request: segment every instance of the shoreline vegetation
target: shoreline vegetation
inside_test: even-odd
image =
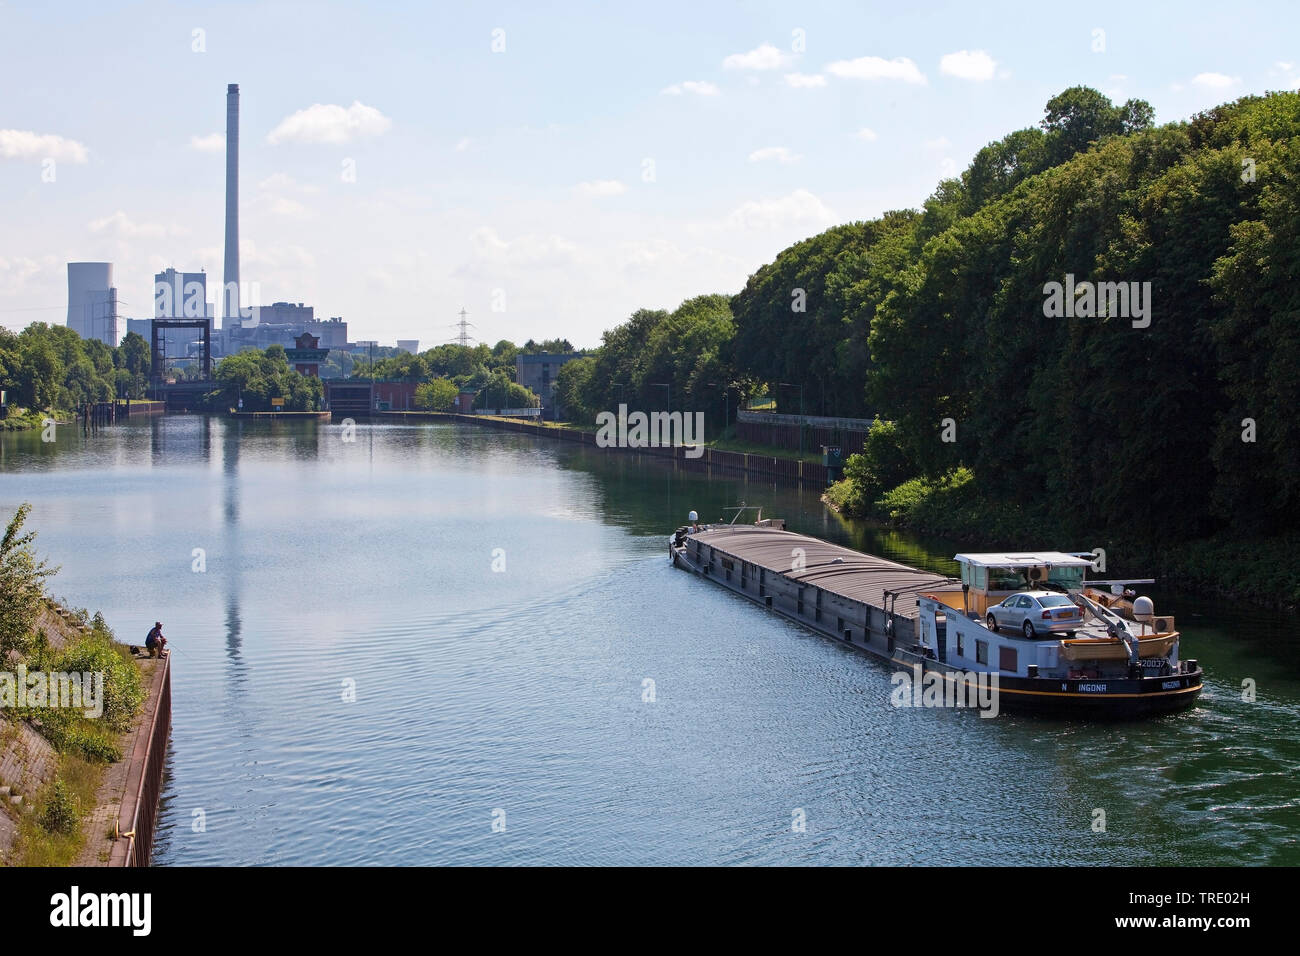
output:
[[[36,534],[22,532],[30,507],[22,505],[8,522],[0,546],[0,674],[0,697],[15,691],[18,681],[34,674],[103,674],[96,715],[87,716],[84,708],[54,706],[50,700],[0,699],[0,759],[13,754],[18,773],[4,781],[4,802],[0,810],[0,865],[64,866],[73,864],[93,835],[89,833],[109,768],[123,759],[123,741],[143,709],[146,693],[142,670],[125,645],[118,642],[101,615],[67,607],[49,599],[44,585],[56,571],[37,558],[33,546]]]
[[[881,528],[944,538],[964,547],[991,550],[1044,547],[1103,547],[1108,558],[1107,576],[1154,577],[1160,585],[1222,599],[1251,600],[1268,609],[1288,613],[1300,605],[1300,581],[1296,576],[1296,549],[1300,547],[1300,536],[1237,538],[1223,535],[1179,543],[1167,548],[1130,542],[1111,534],[1080,534],[1052,529],[1050,516],[980,501],[966,474],[935,484],[913,479],[886,493],[883,498],[864,509],[853,481],[844,478],[827,488],[820,500],[841,518]]]

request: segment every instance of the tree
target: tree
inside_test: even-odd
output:
[[[417,407],[437,411],[446,411],[452,408],[458,396],[458,390],[456,384],[445,378],[437,378],[429,382],[417,386],[415,390],[415,402]]]
[[[1132,133],[1147,129],[1151,126],[1154,113],[1147,101],[1131,99],[1118,108],[1105,95],[1090,87],[1076,86],[1062,92],[1048,101],[1041,125],[1048,135],[1050,160],[1056,165],[1087,149],[1093,144],[1108,136]]]
[[[594,423],[598,409],[593,409],[586,404],[586,396],[590,387],[596,364],[595,357],[586,356],[565,363],[558,372],[555,381],[556,417],[588,425]]]
[[[29,647],[31,632],[36,620],[44,594],[44,582],[59,570],[50,567],[36,557],[33,547],[35,532],[22,534],[24,523],[30,512],[30,505],[23,502],[10,520],[0,541],[0,661],[11,651],[25,652]]]

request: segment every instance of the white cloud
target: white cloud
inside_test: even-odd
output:
[[[943,56],[940,61],[940,69],[941,73],[961,79],[982,82],[990,80],[995,76],[997,66],[996,62],[989,54],[982,50],[960,50]]]
[[[282,172],[277,172],[259,182],[258,189],[265,192],[274,192],[292,190],[308,193],[316,193],[320,191],[319,186],[300,183],[292,177]]]
[[[879,138],[877,134],[874,130],[864,127],[855,134],[856,138],[870,142],[875,141]]]
[[[595,180],[582,182],[573,187],[578,195],[589,198],[598,198],[619,195],[627,191],[627,186],[619,180]]]
[[[355,101],[349,108],[334,104],[317,104],[286,117],[267,135],[267,141],[274,145],[288,142],[342,144],[358,139],[381,135],[391,128],[392,121],[376,109]]]
[[[718,95],[720,91],[718,87],[708,81],[685,81],[679,84],[674,84],[664,88],[661,92],[668,95],[681,95],[685,93],[692,93],[697,95],[708,96]]]
[[[946,157],[941,160],[939,170],[942,178],[951,178],[957,175],[958,171],[958,167],[956,161],[950,157]]]
[[[241,269],[246,275],[265,274],[283,272],[287,275],[276,275],[277,284],[283,289],[293,288],[305,276],[316,269],[317,263],[312,253],[299,245],[276,242],[266,246],[260,246],[253,240],[241,237],[240,244]],[[197,260],[204,262],[221,262],[224,253],[221,247],[206,247],[198,251]],[[283,291],[268,293],[264,283],[262,289],[262,303],[285,300]],[[312,291],[306,288],[295,288],[293,301],[311,301]]]
[[[868,56],[850,60],[843,60],[832,62],[825,67],[826,71],[842,78],[872,80],[899,80],[910,84],[921,85],[926,84],[926,79],[911,59],[904,57],[887,60],[880,57]]]
[[[646,239],[644,240],[630,240],[620,243],[616,253],[618,268],[629,271],[648,270],[669,265],[685,265],[687,255],[672,241],[661,239]]]
[[[1232,77],[1218,72],[1203,72],[1195,76],[1192,80],[1193,85],[1209,89],[1222,89],[1241,83],[1240,77]]]
[[[758,47],[746,53],[729,55],[723,60],[723,69],[758,70],[768,70],[781,68],[787,61],[787,56],[774,46],[764,42]]]
[[[751,162],[760,162],[770,160],[775,160],[782,164],[788,164],[796,162],[803,157],[792,152],[789,148],[781,146],[771,146],[761,148],[750,153],[747,159]]]
[[[22,288],[31,278],[40,274],[43,267],[41,261],[27,257],[19,257],[12,259],[0,258],[0,288],[8,293],[12,293]],[[56,265],[51,256],[46,256],[44,268],[49,269]]]
[[[226,145],[225,134],[217,132],[203,136],[193,135],[190,139],[190,148],[202,152],[219,152],[224,151]]]
[[[772,199],[750,200],[743,203],[726,217],[723,224],[727,228],[745,230],[771,230],[793,226],[818,227],[828,225],[836,220],[833,214],[815,195],[805,189],[798,189],[788,195]]]
[[[83,164],[87,162],[88,150],[82,143],[53,134],[42,134],[31,131],[11,129],[0,129],[0,158],[15,159],[33,159],[37,160],[52,159],[61,162]]]
[[[481,227],[471,235],[471,259],[457,269],[457,275],[499,277],[504,269],[549,269],[570,267],[580,263],[583,257],[578,245],[557,234],[544,235],[526,234],[511,240],[503,239],[493,228]]]
[[[170,233],[174,234],[179,230],[157,223],[136,223],[121,209],[110,215],[91,221],[87,226],[92,233],[103,234],[120,239],[139,239],[160,238]]]
[[[825,76],[820,74],[805,74],[796,72],[785,74],[784,78],[786,83],[793,88],[813,88],[824,87],[828,84]]]
[[[309,210],[305,205],[293,199],[281,196],[271,198],[270,209],[273,214],[280,216],[299,219],[308,218]]]
[[[924,145],[926,149],[938,151],[950,149],[952,144],[944,135],[939,137],[925,140]]]
[[[463,137],[456,142],[454,149],[458,152],[463,152],[469,149],[473,142],[471,138],[467,137]]]

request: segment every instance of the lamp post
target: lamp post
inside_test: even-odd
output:
[[[804,388],[803,384],[799,384],[780,382],[778,385],[788,387],[797,387],[800,392],[800,420],[799,431],[800,443],[799,450],[801,459],[804,452]]]
[[[724,435],[729,426],[729,390],[734,387],[734,383],[729,383],[723,384],[712,382],[707,383],[707,386],[721,388],[724,398]]]

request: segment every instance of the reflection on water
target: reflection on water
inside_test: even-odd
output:
[[[505,433],[451,426],[358,426],[355,442],[343,442],[340,425],[170,417],[141,420],[85,438],[67,429],[51,447],[30,434],[0,436],[0,508],[31,500],[42,550],[64,567],[53,589],[79,605],[102,608],[121,638],[137,638],[161,618],[176,651],[172,747],[155,859],[160,863],[1150,863],[1299,863],[1300,814],[1292,781],[1300,751],[1295,651],[1277,619],[1222,602],[1154,591],[1209,674],[1204,702],[1191,712],[1151,722],[1108,726],[889,707],[889,669],[667,565],[666,536],[692,508],[710,520],[743,500],[801,530],[935,571],[952,572],[953,545],[847,524],[821,506],[816,493],[672,471],[661,463]],[[1240,699],[1244,678],[1260,687],[1255,704]],[[1106,810],[1107,832],[1092,831],[1093,810]],[[492,832],[493,811],[504,811],[506,832]],[[790,827],[796,809],[808,820],[806,833]],[[194,549],[204,549],[206,570],[194,571]]]

